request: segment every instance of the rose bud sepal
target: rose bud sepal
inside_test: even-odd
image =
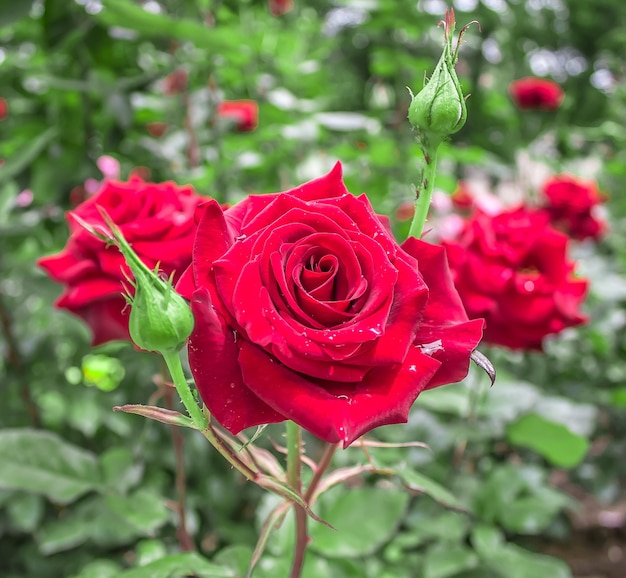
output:
[[[467,116],[465,100],[455,69],[455,65],[458,58],[458,43],[454,50],[453,45],[453,37],[455,25],[454,13],[452,9],[446,13],[444,25],[445,43],[443,52],[432,75],[423,88],[416,95],[412,95],[412,101],[409,107],[408,116],[410,123],[418,133],[418,137],[423,143],[436,146],[447,137],[457,132],[464,126]],[[459,44],[464,29],[459,38]]]
[[[106,242],[115,244],[123,255],[134,278],[127,281],[135,288],[134,296],[129,293],[124,295],[131,308],[129,319],[129,333],[134,343],[143,350],[157,352],[163,355],[180,351],[193,329],[194,321],[192,312],[185,300],[174,290],[171,279],[162,279],[158,274],[158,264],[154,272],[143,263],[125,239],[120,230],[105,211],[100,211],[109,230],[103,234],[97,231],[90,225],[78,219],[82,226]]]

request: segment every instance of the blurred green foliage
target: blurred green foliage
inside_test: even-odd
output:
[[[79,322],[51,306],[59,290],[33,265],[38,257],[61,249],[67,235],[63,212],[83,198],[86,179],[101,179],[97,158],[108,154],[120,162],[124,178],[136,167],[147,167],[153,180],[172,179],[228,203],[248,194],[283,190],[320,174],[341,159],[350,191],[367,192],[379,212],[389,214],[400,239],[409,225],[396,219],[396,208],[411,197],[419,154],[406,118],[410,92],[419,90],[441,54],[442,32],[435,28],[447,5],[439,0],[295,1],[295,10],[279,18],[271,16],[263,0],[32,0],[0,2],[0,95],[8,105],[8,116],[0,122],[0,338],[2,393],[0,443],[0,553],[5,577],[216,576],[242,575],[271,500],[233,474],[194,432],[183,432],[187,485],[187,525],[199,553],[181,552],[177,534],[175,457],[169,427],[111,411],[113,405],[168,401],[156,358],[115,343],[90,351],[88,330]],[[541,170],[594,176],[609,195],[608,210],[612,231],[602,244],[573,247],[582,274],[591,278],[590,325],[550,342],[545,355],[514,354],[494,349],[488,353],[500,374],[490,392],[485,377],[474,371],[465,382],[420,396],[408,425],[383,428],[376,435],[389,442],[424,441],[432,448],[369,449],[378,465],[402,465],[409,473],[401,479],[358,478],[356,490],[337,487],[322,498],[318,508],[339,530],[315,527],[304,576],[400,578],[555,578],[586,575],[569,559],[568,541],[581,526],[574,514],[577,497],[609,509],[620,500],[626,475],[624,412],[626,405],[626,232],[626,143],[625,6],[622,0],[458,0],[455,5],[460,26],[476,18],[482,27],[465,35],[457,71],[468,99],[468,123],[441,152],[437,188],[451,193],[459,178],[478,178],[494,191],[511,184],[533,197]],[[550,76],[563,86],[567,97],[558,113],[519,113],[506,93],[510,81],[526,75]],[[217,122],[214,105],[222,99],[256,99],[261,110],[257,131],[238,135]],[[255,573],[256,578],[287,576],[292,532],[287,519]],[[337,465],[349,466],[367,461],[359,446],[338,454]],[[560,543],[565,562],[533,552],[549,542]],[[261,439],[282,442],[282,430],[272,425]],[[599,577],[626,576],[620,560]],[[166,123],[164,135],[152,136],[150,123]],[[316,440],[308,439],[308,453],[317,458]]]

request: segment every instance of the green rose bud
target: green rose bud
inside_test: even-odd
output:
[[[125,239],[119,229],[104,210],[99,209],[110,232],[103,233],[75,216],[80,224],[94,235],[107,242],[116,245],[123,255],[134,277],[129,283],[135,288],[134,296],[125,295],[131,309],[129,320],[129,333],[134,343],[142,349],[163,354],[177,352],[182,348],[193,329],[194,323],[193,315],[187,303],[174,289],[170,280],[165,280],[158,276],[158,264],[155,271],[150,270],[140,259]]]
[[[189,307],[185,300],[175,292],[170,280],[164,281],[157,274],[146,267],[141,261],[137,260],[141,267],[135,262],[129,261],[127,256],[127,262],[133,273],[134,277],[135,294],[133,298],[129,298],[131,309],[129,321],[129,330],[131,338],[137,346],[145,350],[163,353],[180,350],[193,330],[194,322],[193,316]]]
[[[458,49],[462,34],[467,27],[462,30],[455,50],[452,45],[455,22],[453,9],[447,11],[444,26],[445,43],[444,50],[433,74],[419,93],[412,98],[408,114],[409,121],[419,134],[419,138],[426,144],[436,146],[447,137],[459,131],[465,125],[467,114],[464,96],[454,67],[457,60]]]

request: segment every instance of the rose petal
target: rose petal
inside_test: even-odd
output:
[[[263,424],[284,421],[284,417],[269,407],[244,385],[237,357],[239,349],[232,331],[212,306],[208,290],[200,289],[194,293],[191,306],[195,321],[194,330],[189,340],[189,361],[196,385],[204,402],[211,413],[226,429],[235,434],[248,427]]]
[[[406,422],[411,405],[440,366],[438,361],[421,353],[416,347],[412,349],[404,365],[371,371],[363,381],[355,384],[333,384],[335,390],[331,394],[321,385],[291,371],[271,358],[258,347],[242,341],[239,360],[244,380],[250,389],[270,406],[287,418],[294,421],[321,439],[332,443],[343,442],[344,448],[369,430],[382,425]]]

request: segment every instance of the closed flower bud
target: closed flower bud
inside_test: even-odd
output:
[[[140,348],[147,351],[153,351],[163,354],[180,351],[193,329],[194,321],[193,315],[187,303],[173,288],[171,279],[164,280],[157,274],[158,264],[154,272],[144,264],[125,239],[120,230],[103,209],[99,208],[103,219],[111,233],[104,235],[75,215],[74,218],[85,228],[93,234],[117,246],[124,257],[134,279],[128,279],[135,289],[133,296],[126,294],[126,300],[131,306],[128,329],[133,342]]]
[[[165,281],[139,261],[128,262],[135,278],[135,294],[132,300],[132,306],[129,319],[129,332],[134,343],[142,349],[161,353],[181,350],[193,329],[194,321],[193,316],[187,303],[173,288],[170,281]]]
[[[467,113],[464,98],[454,67],[457,59],[458,43],[455,50],[452,46],[452,37],[454,30],[454,12],[451,10],[446,13],[446,19],[444,23],[445,37],[445,44],[443,53],[432,75],[422,90],[413,97],[409,108],[408,117],[411,124],[418,131],[420,140],[430,144],[436,145],[447,137],[459,131],[465,125]]]

